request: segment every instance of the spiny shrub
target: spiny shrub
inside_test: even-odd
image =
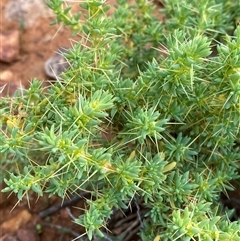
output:
[[[220,194],[234,189],[230,181],[239,179],[240,107],[240,27],[238,26],[240,9],[239,2],[234,0],[164,1],[162,11],[165,17],[161,22],[156,13],[157,5],[145,0],[137,0],[131,4],[123,0],[117,1],[114,12],[108,15],[109,6],[105,1],[95,0],[81,1],[79,13],[71,13],[71,9],[61,0],[49,0],[48,5],[56,14],[56,24],[63,24],[72,29],[73,33],[81,36],[81,40],[77,43],[64,55],[70,66],[56,82],[45,89],[40,81],[34,79],[29,88],[11,98],[1,99],[0,122],[2,133],[0,137],[0,145],[1,161],[7,187],[4,191],[10,191],[17,194],[20,201],[31,189],[40,196],[46,193],[64,198],[84,191],[90,193],[85,213],[75,219],[76,223],[85,227],[89,239],[100,237],[106,238],[106,226],[114,210],[125,209],[135,200],[140,225],[138,234],[141,240],[162,240],[235,241],[240,240],[240,221],[230,222],[230,213],[223,210],[219,200]]]

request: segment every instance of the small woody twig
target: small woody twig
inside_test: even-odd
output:
[[[62,204],[59,204],[52,206],[49,208],[45,210],[40,212],[39,214],[40,218],[44,218],[60,210],[61,209],[66,207],[72,205],[77,202],[83,198],[83,196],[85,196],[88,194],[86,193],[83,194],[74,196],[72,199],[64,201]]]

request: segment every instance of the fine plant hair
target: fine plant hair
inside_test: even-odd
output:
[[[167,241],[179,240],[186,241],[194,240],[201,241],[240,241],[240,221],[230,222],[231,212],[225,210],[220,201],[220,195],[234,189],[231,181],[239,181],[240,155],[240,28],[239,24],[240,2],[233,0],[205,0],[195,1],[164,0],[161,9],[158,4],[145,0],[128,1],[118,0],[115,6],[109,6],[107,1],[95,0],[79,1],[80,10],[76,13],[71,13],[71,7],[62,0],[50,0],[46,2],[56,15],[56,19],[52,24],[64,25],[72,30],[73,35],[82,37],[64,55],[70,67],[48,87],[43,87],[42,82],[36,79],[32,80],[29,88],[15,94],[12,98],[1,98],[0,103],[0,158],[4,180],[7,186],[3,191],[15,193],[19,200],[33,192],[41,196],[48,192],[49,197],[57,195],[63,199],[67,199],[84,192],[90,194],[86,201],[86,209],[82,215],[75,218],[74,222],[84,227],[89,240],[112,236],[107,227],[114,210],[125,210],[135,204],[139,226],[138,238],[142,240]],[[159,20],[159,11],[165,16]]]

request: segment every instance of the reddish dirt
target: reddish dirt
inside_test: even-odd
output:
[[[63,208],[55,213],[44,218],[39,217],[40,212],[48,208],[56,205],[60,205],[62,200],[56,197],[48,198],[48,196],[44,196],[43,198],[38,198],[36,195],[32,194],[29,202],[25,197],[21,202],[17,204],[17,198],[14,196],[10,197],[3,205],[0,205],[0,241],[7,241],[11,236],[14,241],[59,241],[57,240],[68,241],[73,240],[75,237],[74,232],[78,234],[84,234],[84,229],[80,226],[74,223],[67,210],[67,208]],[[74,217],[78,217],[82,212],[78,207],[84,207],[84,201],[82,200],[75,204],[68,207]]]
[[[1,19],[0,30],[2,33],[17,29],[20,33],[20,55],[18,60],[9,64],[0,62],[0,71],[9,70],[14,74],[14,81],[21,81],[24,86],[28,87],[30,81],[34,78],[41,80],[48,80],[48,78],[45,74],[44,69],[44,64],[47,59],[52,56],[57,49],[62,46],[66,47],[71,46],[70,37],[71,39],[71,32],[66,28],[59,26],[50,26],[49,23],[55,19],[52,17],[43,17],[38,19],[32,27],[21,28],[20,23],[12,21],[6,20],[3,15]],[[9,0],[1,0],[1,13],[3,13]]]

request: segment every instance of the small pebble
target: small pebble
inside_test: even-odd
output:
[[[32,215],[26,210],[22,210],[16,215],[12,218],[6,221],[1,224],[0,229],[5,231],[6,232],[15,232],[21,227],[28,223],[32,218]]]
[[[4,34],[0,34],[0,61],[8,63],[10,63],[18,59],[19,57],[19,47],[20,49],[19,42],[19,31],[17,30],[12,30],[14,31],[10,31]]]

